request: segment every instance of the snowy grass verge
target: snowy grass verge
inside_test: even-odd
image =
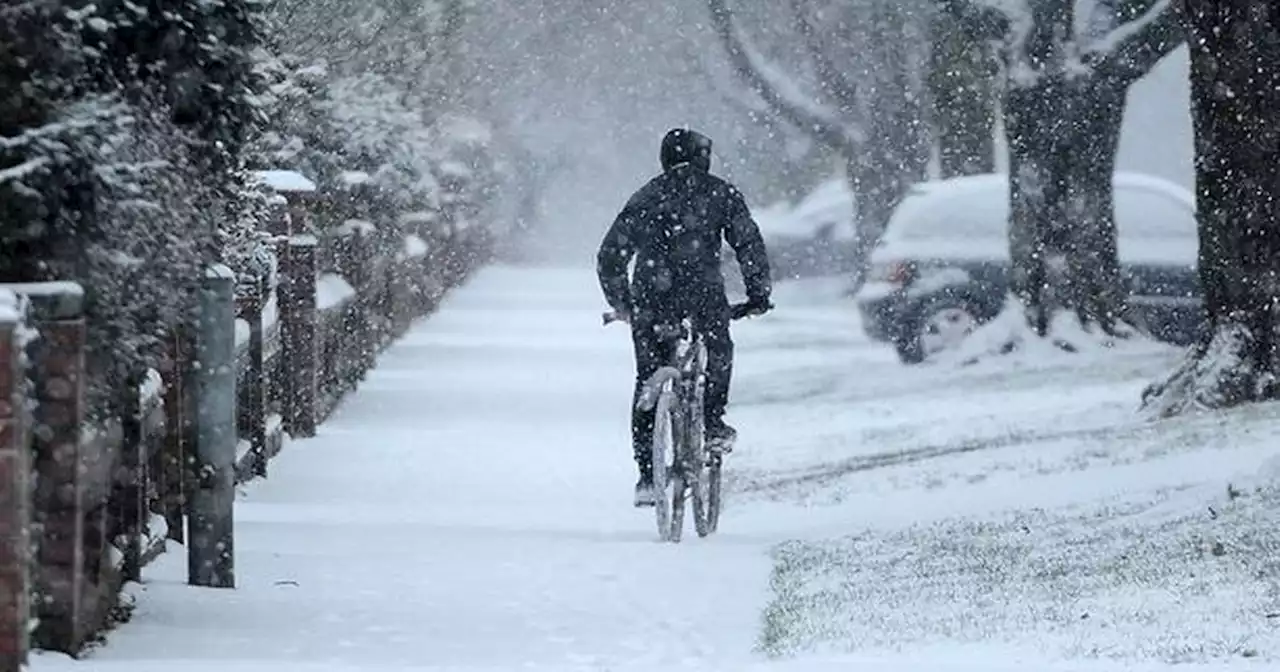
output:
[[[724,530],[796,538],[775,548],[769,601],[762,614],[758,650],[781,660],[800,662],[819,656],[885,656],[888,670],[923,656],[922,669],[946,669],[933,661],[970,657],[986,669],[1000,669],[988,661],[1026,660],[1025,669],[1059,669],[1047,661],[1070,661],[1060,669],[1139,668],[1144,664],[1280,664],[1280,562],[1271,560],[1280,544],[1280,491],[1268,462],[1280,440],[1280,405],[1264,404],[1155,422],[1138,413],[1143,388],[1178,361],[1180,350],[1140,336],[1114,341],[1083,331],[1071,315],[1057,315],[1052,332],[1071,341],[1075,353],[1031,337],[1019,310],[975,333],[966,350],[925,366],[903,367],[886,347],[838,334],[831,312],[791,310],[774,318],[785,328],[743,337],[731,410],[742,438],[728,470],[731,496]],[[798,517],[775,524],[781,504]],[[999,347],[1013,340],[1020,346],[1001,355]]]
[[[1156,486],[1144,481],[1144,468],[1124,475],[1129,490],[1098,499],[1086,473],[1076,475],[1078,503],[1040,507],[1027,504],[1039,493],[1019,493],[1014,481],[1005,480],[1003,511],[980,513],[974,498],[978,491],[950,491],[953,514],[929,516],[926,505],[916,511],[922,522],[832,539],[788,542],[775,549],[770,602],[764,613],[759,648],[770,655],[881,651],[900,652],[940,643],[1038,649],[1040,658],[1178,663],[1242,660],[1280,662],[1280,490],[1275,459],[1262,458],[1280,437],[1275,406],[1257,406],[1226,417],[1207,416],[1156,425],[1146,448],[1136,449],[1142,459],[1159,459],[1149,451],[1160,444],[1175,453],[1212,448],[1223,452],[1212,461],[1253,465],[1228,479],[1214,479],[1193,468]],[[1124,451],[1134,435],[1120,429],[1093,436],[1091,443],[1105,451]],[[1045,489],[1043,477],[1024,473],[1023,489]],[[1235,457],[1239,451],[1250,451],[1252,462]],[[1213,432],[1229,427],[1227,440]]]
[[[1227,658],[1280,659],[1279,531],[1273,514],[1280,506],[1280,490],[1270,486],[1245,493],[1236,490],[1211,498],[1201,489],[1161,491],[1156,497],[1055,511],[1026,510],[987,520],[955,519],[885,534],[873,533],[821,543],[797,542],[779,547],[771,583],[775,596],[765,612],[761,648],[774,655],[813,650],[901,650],[943,641],[1036,648],[1054,658],[1101,658],[1185,663]]]

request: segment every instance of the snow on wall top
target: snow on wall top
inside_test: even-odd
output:
[[[6,289],[0,289],[0,323],[11,324],[16,323],[21,321],[22,317],[19,299],[15,293]]]
[[[80,284],[72,281],[49,281],[47,282],[17,283],[0,283],[0,291],[8,291],[19,295],[32,296],[51,296],[60,295],[83,296],[84,292]]]
[[[235,274],[227,265],[221,264],[215,264],[206,269],[205,278],[212,279],[235,280]]]
[[[288,170],[263,170],[254,172],[255,177],[268,187],[276,191],[285,192],[313,192],[317,190],[316,184],[299,172]]]

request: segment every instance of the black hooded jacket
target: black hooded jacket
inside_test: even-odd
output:
[[[709,172],[710,141],[696,132],[677,129],[664,139],[661,157],[664,170],[633,195],[606,234],[598,252],[597,272],[606,300],[614,309],[629,312],[679,312],[685,314],[721,309],[727,305],[720,255],[724,240],[732,247],[743,274],[749,301],[766,302],[771,294],[770,270],[765,244],[739,190]],[[634,258],[636,267],[632,278],[628,279],[628,267]]]

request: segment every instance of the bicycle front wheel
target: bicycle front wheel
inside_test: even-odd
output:
[[[675,410],[673,406],[670,393],[663,391],[657,399],[652,447],[652,462],[653,482],[655,493],[655,514],[659,537],[662,541],[672,541],[673,524],[671,491],[677,486],[683,489],[683,484],[672,482],[681,480],[675,477],[675,471],[673,462],[678,431],[673,416]]]

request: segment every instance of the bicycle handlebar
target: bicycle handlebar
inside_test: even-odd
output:
[[[764,310],[758,310],[754,304],[747,302],[741,303],[730,305],[730,320],[737,320],[756,315],[761,315],[775,307],[772,303],[768,303]],[[616,311],[607,311],[602,314],[603,325],[606,326],[614,322],[621,321],[629,321]]]

